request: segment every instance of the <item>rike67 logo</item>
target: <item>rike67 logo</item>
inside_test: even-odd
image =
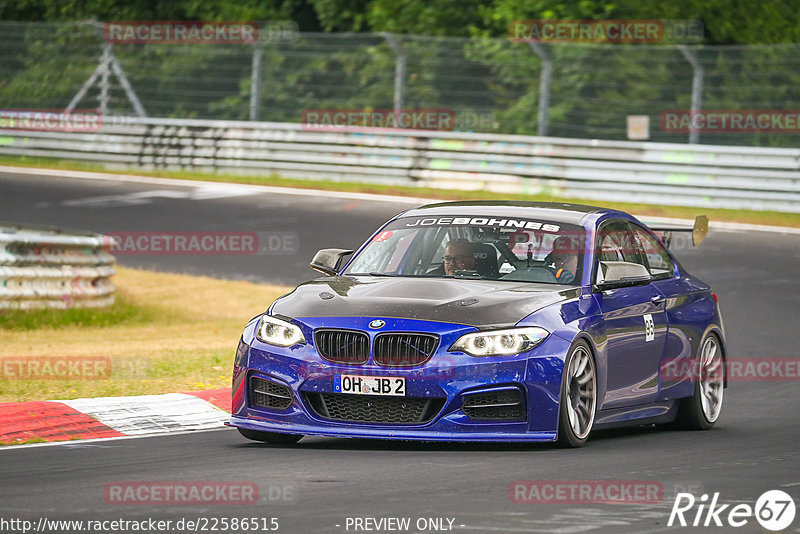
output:
[[[762,494],[756,502],[754,507],[749,504],[742,503],[734,504],[719,504],[719,492],[714,493],[710,501],[708,494],[704,494],[698,499],[690,493],[677,493],[667,526],[719,527],[726,526],[738,528],[747,524],[753,517],[765,529],[771,531],[779,531],[788,528],[793,522],[796,512],[795,504],[791,496],[780,490],[771,490]]]

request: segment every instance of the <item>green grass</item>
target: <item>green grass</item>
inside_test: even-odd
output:
[[[178,348],[147,358],[111,357],[111,372],[107,379],[66,380],[52,379],[43,380],[25,379],[0,379],[3,403],[12,400],[16,402],[55,399],[63,400],[92,397],[144,395],[174,392],[197,391],[230,387],[233,355],[236,349],[233,343],[230,349],[198,350],[189,352]]]
[[[101,172],[111,172],[119,174],[138,175],[188,180],[198,180],[323,190],[369,193],[447,200],[494,200],[509,199],[511,195],[484,191],[467,191],[353,182],[341,182],[284,178],[277,175],[257,176],[203,173],[194,171],[166,171],[110,170],[102,165],[43,158],[0,156],[0,164],[33,167]],[[707,214],[710,220],[794,227],[800,227],[800,214],[769,211],[722,209],[710,209],[698,207],[667,206],[639,203],[610,202],[569,197],[559,197],[542,194],[520,194],[512,196],[516,200],[569,202],[603,206],[618,209],[639,215],[684,218],[693,218],[699,214]]]
[[[50,328],[83,327],[108,327],[112,326],[146,324],[153,321],[156,316],[155,310],[146,306],[133,303],[123,295],[117,294],[113,306],[106,308],[71,308],[66,310],[60,309],[10,310],[0,310],[0,329],[15,331],[33,330],[45,327]]]
[[[118,267],[113,278],[117,297],[116,304],[106,309],[84,309],[17,311],[0,313],[0,402],[14,402],[92,397],[137,395],[204,390],[230,387],[233,356],[243,328],[250,318],[262,311],[277,297],[288,290],[284,287]],[[89,368],[84,374],[56,375],[54,365],[46,366],[42,360],[58,358],[88,362],[104,361],[101,373]]]

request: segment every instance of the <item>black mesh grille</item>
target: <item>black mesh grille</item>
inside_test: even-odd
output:
[[[284,410],[290,407],[293,399],[291,389],[284,385],[256,377],[252,377],[250,383],[251,405],[256,407],[281,410]]]
[[[430,359],[438,344],[438,336],[424,334],[402,333],[386,333],[376,336],[373,350],[375,362],[380,365],[396,367],[420,365]]]
[[[525,418],[523,396],[521,391],[516,389],[479,393],[469,394],[465,396],[462,404],[462,411],[469,417],[473,419],[510,420],[520,420]]]
[[[388,397],[380,396],[343,394],[309,393],[306,398],[316,414],[324,418],[334,420],[373,423],[400,424],[416,424],[425,423],[433,419],[443,406],[446,399],[437,398]]]
[[[367,333],[347,330],[337,330],[324,329],[315,331],[315,341],[316,347],[320,355],[325,359],[332,362],[350,364],[362,364],[367,362],[369,355],[369,338]]]

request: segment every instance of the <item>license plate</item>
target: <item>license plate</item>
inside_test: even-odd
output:
[[[335,374],[334,377],[334,392],[341,393],[368,395],[405,396],[405,377],[383,377]]]

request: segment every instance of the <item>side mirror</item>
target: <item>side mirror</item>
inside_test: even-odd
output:
[[[648,284],[652,279],[651,275],[643,265],[635,263],[620,261],[599,261],[594,289],[600,291],[616,288]]]
[[[705,238],[708,232],[708,226],[709,224],[707,216],[701,215],[696,217],[694,225],[692,232],[692,239],[694,247],[699,247]]]
[[[340,249],[333,249],[323,249],[318,251],[310,263],[311,268],[324,274],[330,276],[336,275],[341,267],[343,259],[347,256],[353,254],[354,250]]]

